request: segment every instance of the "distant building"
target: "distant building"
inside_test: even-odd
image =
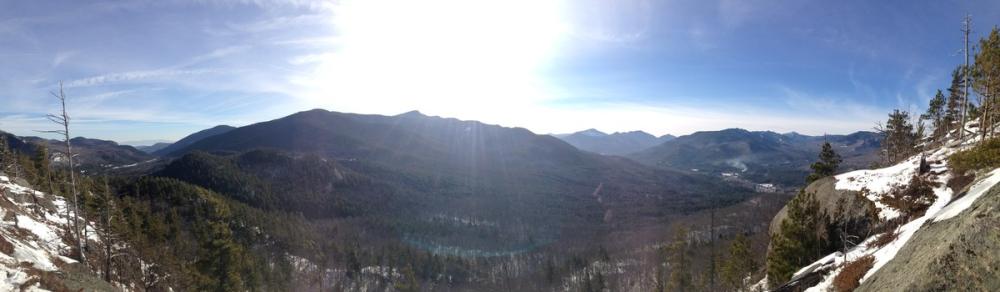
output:
[[[773,193],[777,192],[777,188],[775,185],[768,183],[764,184],[756,184],[755,187],[755,191],[761,193]]]

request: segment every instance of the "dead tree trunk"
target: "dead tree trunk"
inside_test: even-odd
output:
[[[73,234],[75,235],[80,255],[79,260],[87,267],[87,263],[85,254],[83,233],[81,232],[79,219],[81,210],[79,203],[75,172],[74,167],[72,145],[70,138],[70,117],[67,112],[66,107],[66,96],[65,96],[62,83],[60,81],[60,88],[58,94],[54,92],[50,93],[60,102],[61,109],[58,114],[48,114],[47,118],[63,128],[59,130],[41,131],[48,133],[53,133],[62,136],[64,144],[66,149],[64,154],[67,160],[70,179],[70,190],[72,197],[73,210],[72,223]],[[71,207],[67,206],[67,214]]]

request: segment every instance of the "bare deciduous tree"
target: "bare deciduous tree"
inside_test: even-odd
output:
[[[67,112],[66,107],[66,97],[63,88],[62,81],[58,93],[50,92],[60,103],[61,109],[59,113],[55,114],[48,114],[45,118],[62,127],[62,129],[43,131],[39,132],[56,134],[62,136],[65,147],[65,151],[63,154],[67,160],[70,180],[70,191],[72,196],[73,204],[72,208],[67,207],[67,214],[73,209],[71,229],[72,227],[79,251],[79,260],[87,267],[84,246],[84,241],[81,230],[79,219],[81,210],[79,204],[75,173],[73,159],[74,156],[70,139],[70,117]]]

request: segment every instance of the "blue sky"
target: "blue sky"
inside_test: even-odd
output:
[[[734,127],[819,134],[868,130],[892,108],[920,111],[937,89],[946,87],[951,69],[962,61],[960,23],[966,13],[973,14],[975,35],[982,35],[1000,15],[1000,3],[992,1],[659,1],[627,0],[530,1],[390,0],[344,1],[277,0],[55,1],[0,1],[0,129],[24,135],[52,127],[42,117],[56,106],[49,94],[64,82],[77,135],[127,142],[178,139],[190,133],[219,124],[241,126],[315,108],[346,112],[396,114],[415,109],[430,114],[527,128],[538,133],[559,133],[594,128],[609,132],[641,129],[654,134],[681,134]]]

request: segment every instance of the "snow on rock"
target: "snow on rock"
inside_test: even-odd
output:
[[[966,195],[953,202],[936,214],[932,222],[936,222],[946,220],[956,216],[968,208],[980,197],[998,183],[1000,183],[1000,169],[996,169],[987,174],[985,178],[975,183],[970,189]]]
[[[0,251],[0,291],[46,291],[37,284],[21,287],[26,283],[36,279],[38,272],[57,271],[62,264],[76,263],[76,261],[65,256],[69,254],[71,249],[64,241],[61,235],[70,221],[66,216],[66,203],[63,198],[46,194],[14,183],[6,176],[0,176],[0,215],[0,238],[11,245],[10,253]],[[39,201],[51,202],[54,208],[48,208],[28,202],[19,203],[17,199],[12,201],[11,196],[33,196]],[[96,236],[96,232],[91,232],[91,239],[99,242],[100,238]],[[87,229],[93,231],[92,226]]]
[[[919,157],[914,157],[896,165],[886,168],[871,170],[859,170],[835,176],[836,180],[835,188],[839,190],[860,191],[867,188],[868,192],[865,195],[867,199],[872,201],[879,210],[879,216],[884,220],[892,219],[899,216],[900,212],[889,207],[879,201],[878,198],[886,194],[895,186],[906,184],[913,176],[919,166]]]

